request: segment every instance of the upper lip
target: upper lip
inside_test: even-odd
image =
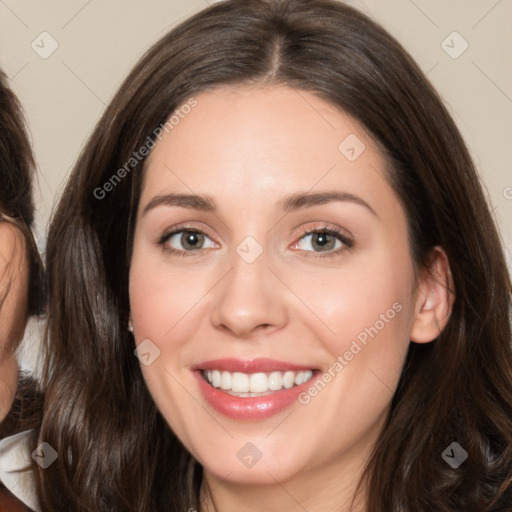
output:
[[[193,371],[202,370],[218,370],[231,372],[254,373],[260,372],[265,373],[276,371],[293,371],[310,370],[315,369],[310,365],[303,365],[265,358],[260,358],[249,360],[230,358],[222,358],[224,359],[209,360],[190,367]]]

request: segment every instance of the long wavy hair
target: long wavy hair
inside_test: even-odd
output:
[[[333,0],[231,0],[214,4],[174,28],[142,57],[120,88],[96,126],[72,172],[51,224],[47,248],[50,305],[46,340],[45,415],[38,440],[48,442],[60,454],[57,462],[40,472],[42,505],[48,511],[181,511],[199,507],[199,493],[202,471],[160,415],[145,385],[134,349],[133,335],[126,329],[129,317],[128,279],[135,219],[145,162],[126,167],[141,147],[156,139],[155,130],[192,96],[223,85],[283,85],[310,92],[353,116],[373,135],[389,165],[391,183],[407,214],[411,252],[417,270],[425,266],[431,248],[440,244],[449,258],[457,297],[446,329],[430,344],[411,344],[387,421],[360,483],[368,490],[368,512],[467,511],[503,512],[512,502],[512,406],[511,285],[501,242],[475,168],[454,122],[426,77],[398,42],[374,22],[356,10]],[[442,452],[455,440],[468,452],[468,459],[455,470],[442,459]]]
[[[42,262],[32,230],[35,210],[33,198],[33,185],[36,168],[27,128],[24,112],[18,99],[9,86],[6,75],[0,69],[0,222],[8,222],[12,224],[20,231],[23,236],[28,256],[30,271],[28,298],[28,315],[43,314],[45,301],[44,272]],[[0,308],[2,301],[6,297],[0,297]]]
[[[13,356],[23,336],[28,316],[44,313],[45,297],[45,284],[44,269],[32,229],[34,220],[33,184],[36,168],[23,109],[18,99],[9,86],[6,75],[0,70],[0,223],[9,223],[15,227],[20,235],[20,242],[16,250],[26,251],[29,268],[28,302],[26,311],[20,309],[16,312],[18,316],[15,327],[12,331],[12,336],[0,352],[0,359]],[[15,399],[8,416],[0,423],[0,438],[9,436],[23,430],[39,425],[42,402],[35,380],[27,375],[21,375],[19,381]],[[13,281],[17,278],[11,267],[11,262],[7,262],[0,272],[0,310],[11,289]]]

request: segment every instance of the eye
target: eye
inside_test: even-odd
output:
[[[196,252],[202,249],[215,247],[214,242],[204,233],[195,229],[180,229],[164,235],[160,240],[159,243],[167,250],[174,253],[180,253],[184,256],[186,252]]]
[[[322,256],[334,255],[346,249],[351,249],[355,244],[340,231],[331,227],[324,226],[319,228],[304,230],[300,239],[294,246],[293,248],[309,252],[326,253],[321,255]]]

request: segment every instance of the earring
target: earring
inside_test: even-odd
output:
[[[128,331],[132,333],[133,333],[133,326],[131,320],[130,320],[128,324]]]

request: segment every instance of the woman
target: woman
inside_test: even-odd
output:
[[[35,381],[29,376],[19,375],[16,357],[16,350],[23,337],[28,316],[42,312],[43,294],[42,265],[31,229],[34,213],[31,184],[34,170],[34,162],[21,108],[17,99],[9,88],[5,75],[0,71],[0,509],[9,511],[28,510],[21,501],[36,509],[35,491],[31,474],[32,429],[38,425],[42,402],[38,394]]]
[[[401,46],[385,31],[356,10],[330,0],[228,1],[209,7],[171,31],[142,58],[113,99],[76,164],[51,225],[47,250],[50,302],[47,348],[45,419],[39,436],[61,453],[57,462],[40,473],[43,506],[48,510],[208,510],[506,511],[512,503],[512,369],[509,278],[499,238],[467,150],[441,100]]]

